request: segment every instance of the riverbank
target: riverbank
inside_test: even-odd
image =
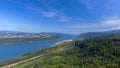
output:
[[[37,42],[28,43],[22,44],[10,44],[4,45],[2,46],[1,44],[0,49],[0,61],[8,60],[9,59],[13,59],[18,57],[22,55],[27,53],[39,51],[41,47],[42,48],[48,48],[52,46],[58,42],[61,41],[74,38],[73,36],[65,36],[67,37],[63,37],[59,39],[47,41]],[[4,51],[4,56],[3,54]]]
[[[68,39],[70,40],[64,40],[56,43],[51,47],[57,46],[63,43],[72,41],[72,39]]]
[[[1,67],[0,68],[15,68],[18,65],[23,63],[26,63],[32,60],[34,60],[43,56],[50,54],[50,53],[55,53],[55,52],[58,52],[64,49],[64,48],[61,48],[61,46],[64,46],[60,44],[66,43],[65,42],[68,42],[73,40],[64,40],[55,44],[57,47],[54,48],[54,47],[51,49],[44,50],[45,53],[43,53],[43,51],[42,52],[39,52],[39,55],[36,55],[36,56],[24,60],[21,60],[13,63],[11,63]],[[61,46],[57,46],[57,45],[61,45]],[[55,49],[53,50],[53,49]],[[49,50],[49,51],[48,51]],[[37,52],[38,53],[38,52]],[[34,53],[35,54],[35,53]]]

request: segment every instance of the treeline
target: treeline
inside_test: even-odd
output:
[[[80,63],[80,67],[87,68],[87,67],[90,68],[120,68],[120,36],[105,36],[107,37],[97,38],[86,39],[82,41],[75,41],[75,51],[76,55],[80,57],[79,60],[84,60],[79,62]]]

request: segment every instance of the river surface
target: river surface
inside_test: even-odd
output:
[[[31,52],[35,52],[41,49],[42,48],[47,48],[53,46],[55,43],[65,40],[73,39],[75,37],[73,36],[67,36],[65,37],[64,37],[60,39],[47,41],[39,42],[28,43],[22,44],[12,44],[4,45],[0,45],[0,61],[11,59],[16,58],[24,54]]]

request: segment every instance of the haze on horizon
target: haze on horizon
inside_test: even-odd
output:
[[[116,29],[120,29],[120,7],[119,9],[120,4],[120,0],[68,0],[70,1],[66,0],[0,0],[0,30],[16,31],[31,32],[55,32],[62,33],[79,34],[84,32],[97,31],[103,31]]]

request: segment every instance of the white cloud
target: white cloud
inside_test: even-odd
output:
[[[102,22],[102,25],[105,26],[116,26],[120,25],[120,19],[115,19],[111,20],[107,20]]]
[[[61,15],[63,16],[60,15],[59,17],[59,21],[62,22],[70,22],[71,18],[69,18],[65,16]]]
[[[49,2],[47,2],[46,1],[44,2],[44,0],[41,1],[37,0],[38,3],[40,3],[42,6],[46,7],[46,8],[42,8],[42,7],[37,6],[37,5],[31,2],[30,0],[24,0],[24,1],[15,1],[14,3],[17,3],[20,4],[21,6],[19,7],[27,9],[34,11],[35,13],[38,13],[40,16],[42,16],[42,17],[46,17],[46,18],[53,18],[56,19],[56,21],[59,21],[59,22],[70,22],[71,21],[71,18],[67,16],[66,16],[66,14],[64,14],[64,12],[63,12],[65,10],[57,9],[53,7],[50,4],[48,4]],[[9,0],[12,1],[12,0]],[[48,8],[46,9],[46,8]],[[62,11],[62,12],[61,12]]]
[[[70,26],[70,28],[80,29],[93,28],[97,26],[93,24],[89,24],[85,23],[87,24],[79,24]]]
[[[106,15],[101,17],[106,20],[111,20],[118,19],[118,16],[117,15],[111,16],[106,16]]]
[[[120,26],[119,26],[114,29],[120,29]]]
[[[46,11],[48,12],[43,11],[45,12],[40,12],[41,14],[42,15],[46,17],[55,17],[56,16],[56,12],[52,11]]]
[[[112,30],[116,30],[120,29],[120,26],[119,26],[112,28],[107,30],[107,31]]]
[[[116,18],[117,19],[108,19],[101,21],[97,23],[85,23],[73,25],[69,26],[68,28],[76,29],[81,30],[86,30],[84,29],[89,30],[94,30],[98,31],[96,30],[102,31],[111,30],[120,29],[120,19]]]
[[[79,2],[83,4],[89,9],[93,9],[94,6],[92,2],[91,4],[92,0],[78,0]]]

